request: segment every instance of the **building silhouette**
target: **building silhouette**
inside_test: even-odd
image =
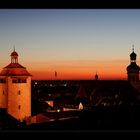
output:
[[[25,67],[24,67],[18,63],[18,54],[15,50],[11,54],[11,60],[10,64],[3,68],[3,69],[0,73],[0,108],[4,108],[9,116],[6,117],[8,118],[12,116],[16,119],[15,124],[18,119],[21,123],[26,119],[26,124],[31,126],[32,124],[38,126],[38,122],[44,125],[43,123],[52,121],[53,120],[60,120],[67,117],[71,117],[79,115],[78,113],[74,112],[67,112],[67,110],[73,110],[80,105],[79,109],[85,110],[89,110],[94,108],[103,110],[103,114],[106,113],[103,108],[114,107],[119,107],[121,108],[125,106],[132,107],[140,104],[140,84],[139,75],[140,67],[136,63],[136,54],[133,47],[132,53],[130,55],[130,65],[128,65],[126,69],[127,71],[127,80],[99,80],[99,76],[96,72],[94,80],[75,80],[77,81],[72,80],[68,81],[60,80],[52,80],[32,81],[32,110],[31,107],[31,74],[27,71]],[[101,116],[100,113],[95,111],[93,114],[94,117],[96,113],[97,118]],[[88,118],[90,115],[85,114],[84,118]],[[103,119],[106,125],[106,120],[102,114]],[[90,119],[91,123],[93,120],[93,116]],[[55,71],[55,77],[57,74]],[[32,117],[31,114],[31,109],[32,111]],[[98,122],[98,120],[94,119]],[[116,117],[115,120],[116,123]]]
[[[98,80],[99,77],[98,76],[97,71],[95,75],[95,80]]]
[[[132,82],[139,81],[139,74],[140,68],[136,63],[136,59],[137,55],[134,51],[134,49],[133,47],[132,53],[130,55],[130,64],[131,65],[127,66],[127,74],[128,76],[127,77],[128,81]]]
[[[136,59],[137,55],[134,51],[134,46],[133,44],[132,53],[130,55],[130,63],[127,67],[126,69],[127,71],[127,79],[135,89],[137,89],[140,93],[140,85],[139,74],[140,68],[136,63]]]
[[[0,73],[0,108],[2,108],[6,110],[9,114],[21,122],[30,116],[31,116],[31,74],[27,71],[25,67],[24,67],[18,63],[18,53],[14,50],[10,55],[11,57],[11,63],[5,67],[3,69]]]

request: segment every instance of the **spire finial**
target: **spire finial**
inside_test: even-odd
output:
[[[97,72],[96,70],[95,79],[96,80],[98,80],[98,77]]]
[[[13,51],[15,52],[15,44],[13,47]]]
[[[134,53],[134,43],[132,46],[132,50]]]

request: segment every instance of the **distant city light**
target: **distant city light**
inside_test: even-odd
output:
[[[81,102],[79,104],[79,110],[82,110],[83,108],[83,106]]]

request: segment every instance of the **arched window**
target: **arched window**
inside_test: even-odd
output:
[[[21,106],[19,104],[18,108],[20,111]]]
[[[20,89],[18,92],[18,95],[22,94],[21,93]]]

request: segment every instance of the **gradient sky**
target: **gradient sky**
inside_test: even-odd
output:
[[[132,45],[134,44],[137,55],[137,64],[140,65],[140,9],[0,9],[0,70],[8,64],[10,63],[10,54],[13,50],[13,45],[15,45],[16,50],[19,55],[19,63],[27,68],[28,71],[33,75],[32,79],[55,79],[54,71],[57,71],[57,79],[93,79],[96,72],[98,73],[100,79],[126,79],[127,77],[126,67],[130,64],[129,55],[132,51]]]

